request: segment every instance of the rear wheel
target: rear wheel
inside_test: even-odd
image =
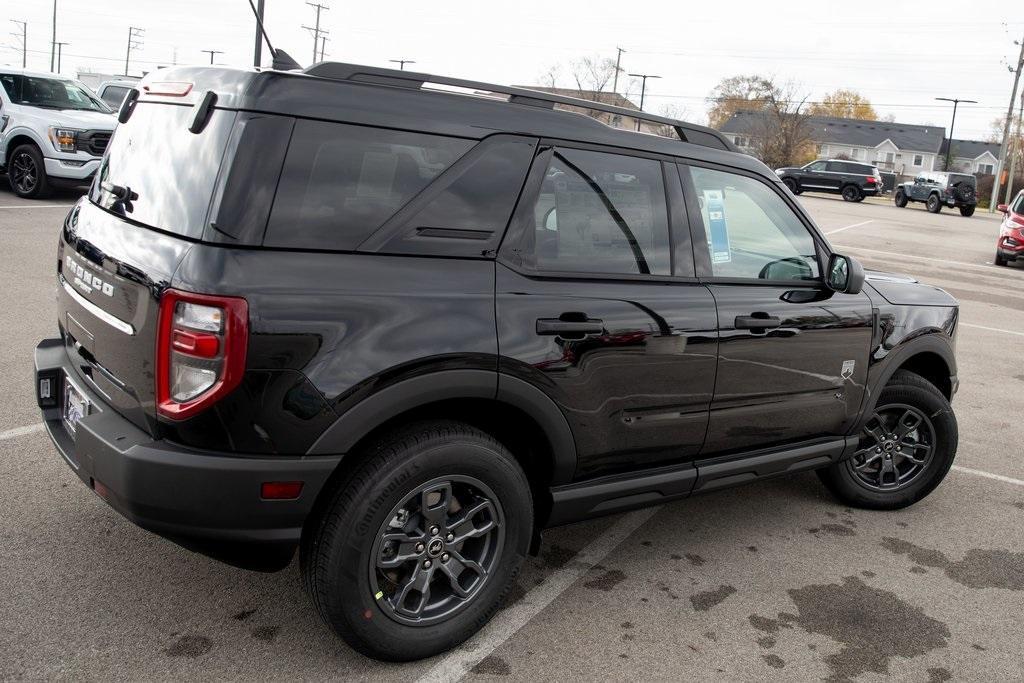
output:
[[[940,213],[942,206],[942,202],[937,194],[933,194],[928,197],[926,204],[927,210],[932,213]]]
[[[865,423],[856,452],[848,459],[817,472],[828,489],[844,503],[870,509],[900,509],[921,500],[939,485],[951,467],[956,453],[958,438],[957,422],[948,401],[936,387],[919,375],[903,370],[896,372],[883,390],[872,415]]]
[[[802,190],[796,180],[792,178],[786,178],[782,181],[786,186],[794,195],[798,195],[802,193]]]
[[[959,207],[961,215],[965,217],[969,217],[973,215],[975,211],[975,205],[965,205]]]
[[[26,143],[15,148],[9,160],[7,172],[10,185],[14,193],[20,197],[33,199],[44,198],[50,194],[50,188],[42,155],[38,148],[33,144]]]
[[[319,519],[304,534],[300,560],[305,585],[323,619],[353,648],[371,657],[395,661],[419,659],[441,653],[461,643],[478,631],[496,612],[524,561],[532,534],[532,499],[526,476],[510,452],[490,436],[468,425],[447,420],[416,423],[366,449],[359,465],[337,487]]]
[[[894,199],[895,205],[900,208],[903,208],[907,206],[908,202],[907,196],[903,190],[898,190],[895,194]]]
[[[852,202],[860,201],[862,195],[859,189],[853,185],[847,185],[842,190],[842,196],[845,201]]]

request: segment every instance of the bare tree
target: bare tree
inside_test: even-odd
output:
[[[606,57],[592,56],[587,56],[571,62],[570,73],[576,85],[580,97],[594,101],[599,101],[597,93],[604,92],[614,78],[616,69],[615,60]]]
[[[538,79],[541,86],[551,88],[557,88],[557,82],[561,75],[561,66],[556,64],[551,66],[540,75]]]
[[[809,160],[815,155],[811,135],[812,131],[806,109],[807,96],[798,96],[796,85],[789,83],[781,86],[771,83],[770,93],[761,111],[762,115],[755,118],[754,128],[751,132],[753,152],[758,158],[770,167],[780,167]]]

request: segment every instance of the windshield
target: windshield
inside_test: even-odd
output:
[[[65,110],[95,111],[105,113],[113,112],[104,102],[84,88],[73,81],[16,74],[0,74],[0,79],[7,94],[13,104]]]

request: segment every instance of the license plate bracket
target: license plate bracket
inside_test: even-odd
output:
[[[91,406],[89,401],[84,394],[69,378],[65,377],[64,386],[64,399],[62,412],[65,425],[71,434],[75,434],[78,422],[83,418],[89,415]]]

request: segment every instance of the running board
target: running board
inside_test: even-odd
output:
[[[858,438],[854,436],[769,452],[762,451],[691,462],[684,465],[665,467],[606,477],[551,488],[552,507],[546,526],[552,527],[681,499],[695,493],[704,493],[802,471],[817,469],[839,461],[856,448]]]

